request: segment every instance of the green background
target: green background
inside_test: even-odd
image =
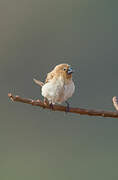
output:
[[[61,63],[66,63],[71,64],[75,71],[73,78],[76,85],[76,92],[70,100],[71,106],[76,107],[108,110],[115,111],[112,102],[112,97],[118,94],[118,85],[117,81],[118,75],[118,2],[114,0],[34,0],[1,0],[0,3],[0,94],[0,173],[0,180],[79,180],[118,180],[118,119],[82,116],[74,114],[66,114],[62,112],[53,112],[29,105],[17,103],[12,103],[7,96],[8,92],[19,95],[23,97],[34,98],[34,99],[41,98],[40,87],[36,86],[32,79],[36,78],[44,81],[47,72],[51,71],[54,66]]]

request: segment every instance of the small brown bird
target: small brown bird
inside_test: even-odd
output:
[[[34,78],[35,83],[41,86],[42,86],[42,96],[44,96],[44,100],[48,100],[49,104],[51,104],[53,107],[53,104],[57,103],[60,104],[63,102],[66,102],[67,104],[67,108],[69,108],[69,102],[68,104],[67,99],[71,97],[73,94],[75,90],[75,86],[73,80],[72,81],[72,76],[73,70],[70,65],[66,64],[60,64],[56,66],[51,72],[47,74],[47,79],[46,77],[45,83],[43,83],[35,79]]]

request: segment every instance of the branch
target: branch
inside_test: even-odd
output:
[[[14,96],[10,93],[9,92],[8,97],[13,101],[20,102],[33,105],[34,106],[39,106],[43,108],[51,109],[54,111],[62,111],[66,112],[66,108],[65,106],[55,105],[53,107],[53,109],[52,109],[50,105],[46,104],[40,100],[37,101],[37,100],[28,99],[19,97],[20,96]],[[105,111],[99,110],[94,110],[79,108],[74,108],[70,107],[69,110],[70,113],[76,113],[82,115],[98,116],[107,117],[118,118],[118,112]]]

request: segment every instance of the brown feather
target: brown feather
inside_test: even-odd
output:
[[[45,82],[46,83],[53,79],[54,75],[55,75],[53,71],[49,73],[48,72]]]

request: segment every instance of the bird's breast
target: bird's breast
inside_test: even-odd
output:
[[[69,81],[71,82],[67,84],[64,86],[64,99],[65,101],[72,96],[75,90],[75,86],[73,81]]]
[[[49,81],[48,83],[44,84],[44,86],[42,88],[42,95],[48,99],[50,103],[51,101],[53,104],[57,103],[61,103],[65,101],[70,97],[71,97],[74,92],[75,88],[74,84],[72,80],[69,80],[71,81],[65,84],[66,83],[62,80],[64,79],[59,78],[58,79]]]
[[[62,81],[59,79],[55,80],[52,80],[45,84],[42,88],[42,95],[48,99],[49,101],[53,103],[60,102],[62,101],[62,97],[64,93],[64,85],[63,81]]]

